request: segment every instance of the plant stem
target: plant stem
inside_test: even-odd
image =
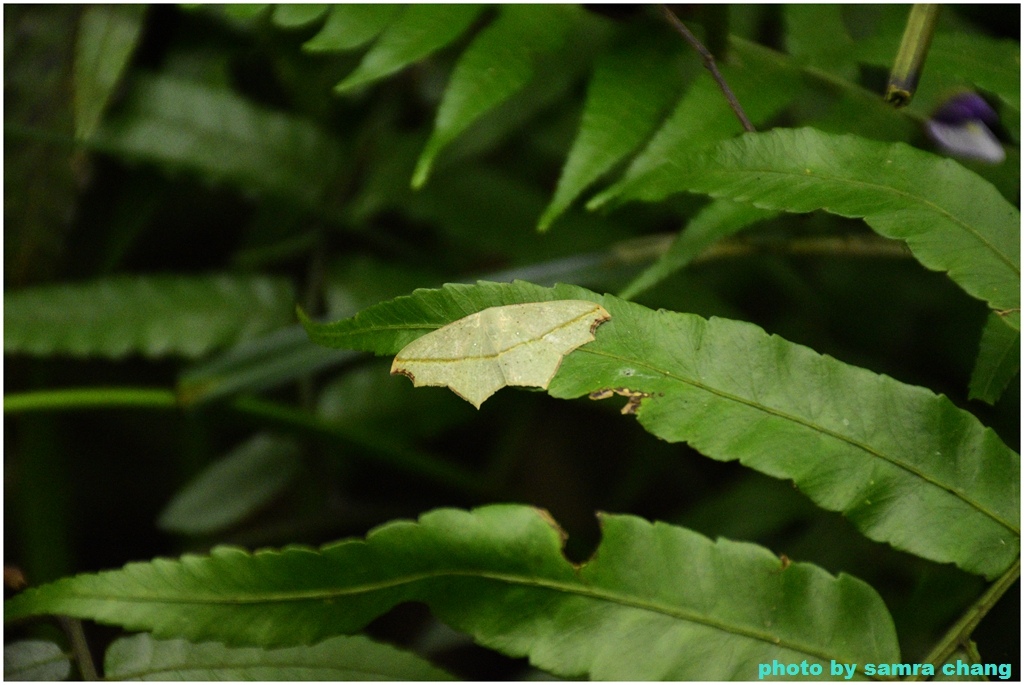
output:
[[[698,263],[753,254],[807,255],[851,257],[907,258],[913,256],[903,241],[886,239],[873,234],[772,239],[762,238],[739,238],[723,240],[700,253],[691,263]]]
[[[912,98],[923,70],[924,64],[931,42],[940,8],[938,4],[915,4],[911,8],[903,36],[893,66],[885,95],[885,101],[896,107],[906,106]]]
[[[753,44],[763,51],[764,55],[773,60],[778,66],[797,69],[802,73],[820,82],[840,89],[861,100],[878,102],[877,93],[820,68],[809,65],[795,65],[790,57],[760,44]],[[920,124],[926,123],[928,116],[914,110],[902,108],[898,111],[904,116]],[[739,45],[750,46],[751,42],[739,37],[732,35],[729,42]]]
[[[723,93],[726,99],[742,125],[747,132],[755,132],[755,128],[746,115],[741,106],[717,67],[714,57],[710,52],[672,11],[667,5],[659,5],[659,9],[668,22],[675,28],[699,55],[704,66],[709,71]]]
[[[929,663],[938,668],[961,646],[967,647],[970,636],[981,621],[1011,586],[1019,579],[1021,568],[1019,556],[1012,566],[986,590],[984,594],[975,602],[947,632],[923,661],[923,663]],[[920,680],[925,676],[914,676],[908,680]]]
[[[69,389],[34,391],[4,396],[4,414],[37,411],[75,410],[109,407],[152,408],[173,408],[178,406],[177,398],[171,390],[142,388],[80,388]]]
[[[458,490],[484,496],[493,493],[493,488],[485,479],[471,472],[448,464],[436,457],[382,443],[354,431],[330,425],[308,412],[253,397],[243,397],[234,400],[231,405],[234,410],[242,414],[259,419],[264,424],[276,425],[293,432],[325,438],[330,441],[356,447],[360,455]],[[92,409],[116,407],[177,409],[179,404],[174,391],[142,388],[88,388],[39,391],[4,396],[4,413]]]
[[[58,622],[69,640],[74,658],[80,673],[84,681],[98,681],[99,677],[88,646],[80,620],[64,616],[57,616]]]
[[[690,264],[756,254],[813,255],[848,257],[907,258],[913,256],[903,241],[884,238],[875,234],[853,234],[832,236],[814,236],[797,238],[781,237],[740,237],[723,239],[704,250],[692,260]],[[673,233],[654,235],[620,242],[610,248],[616,260],[624,264],[632,264],[656,260],[667,253],[679,235]]]

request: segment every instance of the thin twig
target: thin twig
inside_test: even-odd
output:
[[[65,616],[57,616],[58,622],[65,633],[70,643],[72,652],[83,680],[88,681],[98,681],[99,677],[88,646],[80,620]]]
[[[931,652],[921,662],[938,668],[943,665],[958,648],[968,643],[971,635],[981,621],[1010,587],[1021,577],[1021,562],[1019,557],[1012,566],[985,591],[967,610],[939,641]],[[910,676],[907,680],[921,680],[924,676]]]
[[[699,55],[704,66],[711,74],[734,112],[746,131],[753,133],[756,129],[746,115],[741,106],[722,75],[718,69],[713,55],[681,21],[667,5],[659,5],[660,10],[666,19],[683,37]]]
[[[872,233],[847,235],[791,237],[735,237],[721,240],[703,250],[691,260],[691,264],[759,254],[788,255],[814,255],[859,258],[910,258],[912,254],[903,241],[887,239]],[[612,252],[617,261],[624,264],[632,264],[648,262],[662,257],[676,240],[678,236],[673,233],[652,235],[625,241],[613,247]]]
[[[690,262],[696,264],[726,258],[731,258],[762,254],[864,258],[894,258],[899,259],[911,257],[911,253],[903,241],[891,240],[872,234],[856,234],[835,236],[810,236],[799,238],[760,238],[744,237],[722,240],[703,251]]]

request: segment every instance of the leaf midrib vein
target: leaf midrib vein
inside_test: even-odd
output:
[[[804,179],[810,178],[824,182],[855,185],[874,189],[903,198],[910,204],[922,205],[934,212],[946,218],[952,223],[959,226],[981,243],[1020,278],[1020,267],[1014,264],[1011,258],[995,247],[989,240],[970,225],[929,199],[892,186],[858,179],[825,175],[819,171],[801,172],[771,168],[761,168],[745,167],[741,169],[713,169],[714,174],[747,176],[753,174],[772,174],[788,178],[793,177]],[[859,216],[866,221],[870,218],[882,216],[885,212],[867,213]],[[821,210],[828,211],[823,206]],[[783,211],[792,211],[784,208]]]
[[[1020,529],[1011,522],[1004,521],[1001,517],[953,486],[948,486],[920,471],[912,465],[901,462],[878,451],[871,446],[803,418],[706,385],[696,380],[679,376],[636,358],[629,358],[592,349],[583,349],[588,353],[603,356],[646,368],[669,379],[692,386],[727,400],[736,402],[806,427],[810,429],[846,443],[894,466],[902,469],[943,490],[949,492],[1020,537]]]
[[[767,643],[775,647],[781,647],[826,660],[837,656],[819,651],[811,647],[744,626],[736,626],[682,609],[590,586],[579,585],[550,579],[478,570],[466,571],[448,569],[440,571],[411,574],[390,580],[342,588],[325,588],[303,591],[269,592],[253,596],[194,596],[185,598],[125,594],[114,596],[102,593],[73,592],[72,598],[101,600],[107,602],[129,602],[184,605],[243,605],[314,601],[325,601],[343,597],[387,590],[427,580],[450,577],[468,577],[485,579],[507,584],[536,588],[574,595],[667,616],[674,619],[698,624],[730,634]]]

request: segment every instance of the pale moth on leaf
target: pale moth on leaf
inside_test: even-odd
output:
[[[488,397],[507,385],[547,388],[565,355],[594,339],[594,332],[600,324],[610,319],[608,312],[598,304],[583,300],[560,300],[491,307],[453,322],[423,336],[404,347],[395,358],[390,373],[407,375],[415,386],[445,386],[478,408]]]

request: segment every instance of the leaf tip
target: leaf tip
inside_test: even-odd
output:
[[[613,202],[615,195],[611,188],[594,196],[585,203],[585,208],[589,211],[596,211],[608,207],[615,206],[608,204]]]
[[[302,309],[301,305],[296,304],[295,309],[296,316],[308,335],[312,333],[312,327],[316,325],[315,321]]]
[[[557,204],[553,201],[545,210],[538,221],[536,229],[538,233],[546,233],[554,222],[562,213],[562,208],[556,205]]]
[[[419,190],[424,186],[429,178],[432,166],[433,159],[433,155],[425,151],[422,157],[418,161],[412,177],[410,185],[413,190]]]

